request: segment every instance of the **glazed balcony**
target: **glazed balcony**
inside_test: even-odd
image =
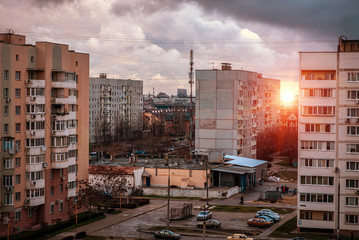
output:
[[[68,193],[67,197],[73,197],[77,196],[76,192],[76,188],[71,188],[73,189],[68,189]]]

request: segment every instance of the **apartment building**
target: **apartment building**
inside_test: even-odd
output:
[[[9,229],[10,234],[27,229],[32,229],[52,224],[68,218],[75,213],[74,206],[78,190],[78,181],[88,177],[88,123],[89,55],[73,51],[66,45],[47,42],[38,42],[34,45],[26,44],[26,36],[10,33],[0,34],[0,115],[0,125],[1,143],[0,147],[1,167],[1,214],[5,224],[1,224],[0,234],[5,235]]]
[[[299,139],[298,198],[298,228],[303,231],[315,229],[339,234],[359,234],[359,97],[359,40],[348,40],[344,37],[340,37],[337,52],[300,52],[300,106],[298,132]]]
[[[276,127],[280,125],[280,84],[280,80],[276,79],[264,78],[263,79],[262,74],[258,74],[257,78],[258,94],[258,105],[257,109],[258,127],[258,132],[262,132],[266,128]]]
[[[105,73],[101,73],[98,78],[90,78],[89,108],[90,114],[89,122],[90,130],[90,139],[91,143],[99,143],[112,141],[114,136],[127,135],[127,136],[135,132],[142,131],[143,113],[143,81],[137,80],[109,79]]]
[[[196,91],[195,150],[200,152],[213,151],[220,151],[226,154],[246,157],[251,158],[256,158],[256,140],[258,125],[257,113],[258,97],[257,74],[258,73],[240,70],[232,70],[230,63],[222,63],[222,70],[196,70]]]

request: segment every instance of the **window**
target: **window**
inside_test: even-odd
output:
[[[31,114],[42,113],[45,111],[45,105],[43,104],[40,104],[36,105],[26,105],[26,112]]]
[[[346,162],[346,170],[351,171],[359,171],[359,162]]]
[[[45,193],[45,189],[43,188],[40,189],[26,190],[26,197],[29,198],[34,198],[43,197]]]
[[[32,122],[27,121],[26,124],[26,130],[38,130],[45,129],[45,123],[44,121],[40,121]]]
[[[15,57],[16,61],[19,61],[19,55],[17,53]]]
[[[15,98],[20,98],[21,96],[21,89],[15,89]]]
[[[19,174],[17,175],[15,175],[15,184],[20,184],[21,182],[21,175]]]
[[[301,141],[301,149],[312,150],[334,150],[334,145],[335,147],[334,141]]]
[[[22,79],[20,79],[21,77],[21,72],[19,71],[15,71],[15,80],[19,80],[18,81]]]
[[[9,78],[9,71],[8,70],[4,70],[4,80],[8,80]]]
[[[300,196],[300,201],[307,202],[316,202],[329,203],[333,203],[334,197],[334,195],[332,194],[326,194],[308,193],[301,193]]]
[[[3,96],[6,100],[8,97],[8,88],[4,88],[3,91]]]
[[[348,108],[347,111],[347,117],[350,118],[355,118],[359,117],[359,108]]]
[[[63,169],[60,169],[59,172],[59,176],[62,177],[63,177]]]
[[[20,221],[21,219],[21,210],[15,210],[15,221]]]
[[[310,211],[305,211],[301,210],[300,213],[300,219],[302,219],[311,220],[312,218],[312,212]]]
[[[306,115],[323,116],[333,116],[335,113],[335,107],[333,106],[303,106],[302,105],[301,110],[302,115]]]
[[[37,138],[33,139],[26,139],[26,147],[33,147],[46,145],[44,143],[44,138]]]
[[[59,206],[59,212],[62,212],[63,210],[63,203],[64,202],[60,201]]]
[[[302,93],[303,97],[313,97],[328,98],[333,97],[333,93],[334,93],[333,89],[322,89],[316,88],[318,89],[302,89]]]
[[[21,200],[21,192],[16,192],[15,195],[15,202],[17,202]]]
[[[305,124],[305,132],[311,132],[322,133],[326,133],[331,132],[330,129],[331,129],[330,124]]]
[[[345,215],[346,220],[346,224],[358,224],[358,215]]]
[[[15,149],[17,150],[21,149],[21,140],[15,140]]]
[[[359,153],[359,144],[347,144],[347,153]]]
[[[20,167],[21,165],[21,158],[19,157],[17,158],[15,158],[15,167]]]
[[[346,197],[346,206],[356,206],[357,208],[358,204],[358,197]]]
[[[358,182],[359,180],[353,179],[346,179],[346,188],[352,188],[357,189],[358,187]]]
[[[15,132],[19,133],[21,130],[21,124],[19,123],[15,123]]]
[[[317,185],[330,186],[334,185],[334,177],[320,176],[301,176],[301,180],[300,180],[302,185]]]
[[[38,171],[34,172],[26,172],[26,180],[34,181],[37,180],[43,179],[43,175],[44,171]]]
[[[59,188],[59,192],[62,193],[63,191],[63,184],[60,184]]]
[[[3,204],[6,205],[13,205],[13,194],[11,193],[6,193],[2,196],[4,196],[3,200]]]
[[[358,136],[359,134],[359,126],[347,126],[347,135],[356,136]]]
[[[34,56],[31,56],[30,59],[31,63],[35,62],[34,61]]]
[[[323,220],[326,221],[333,221],[333,212],[324,212],[323,215]]]
[[[3,168],[6,169],[12,169],[13,167],[13,159],[9,158],[4,158],[3,161]]]
[[[50,195],[54,195],[54,187],[52,185],[50,188]]]
[[[4,115],[7,116],[8,114],[8,106],[4,106]]]
[[[16,115],[20,115],[21,113],[21,106],[15,106],[15,113]]]
[[[8,133],[9,129],[8,128],[8,124],[4,124],[4,133]]]
[[[348,77],[347,81],[350,82],[358,82],[359,80],[359,72],[350,72],[349,74],[348,72]]]
[[[52,168],[50,171],[50,178],[53,179],[54,177],[54,170]]]
[[[54,203],[51,203],[50,206],[50,214],[53,214],[54,212]]]
[[[33,215],[33,208],[28,208],[28,216],[30,219]]]

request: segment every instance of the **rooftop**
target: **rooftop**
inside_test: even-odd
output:
[[[230,159],[231,159],[230,161],[226,161],[227,164],[231,164],[239,166],[248,167],[255,167],[265,163],[267,163],[267,161],[254,159],[249,158],[241,157],[230,155],[225,155],[224,158],[225,160]]]

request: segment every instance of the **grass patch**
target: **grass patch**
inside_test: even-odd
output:
[[[284,238],[289,239],[287,238],[302,237],[306,239],[324,240],[331,239],[335,239],[335,236],[331,234],[327,234],[307,233],[290,233],[293,232],[297,227],[297,217],[294,217],[279,227],[274,232],[270,234],[270,237]]]
[[[214,209],[210,210],[212,211],[223,212],[251,212],[255,213],[260,210],[264,208],[263,207],[245,206],[239,206],[221,205],[216,205]],[[281,208],[266,207],[266,209],[269,209],[280,214],[286,214],[290,213],[294,211],[293,209]]]
[[[60,230],[52,233],[47,235],[50,237],[52,237],[59,234],[63,232],[66,232],[79,227],[89,224],[93,222],[95,222],[105,218],[105,216],[103,215],[101,216],[100,216],[96,218],[91,219],[87,221],[82,222],[76,225],[73,225],[71,226]]]

